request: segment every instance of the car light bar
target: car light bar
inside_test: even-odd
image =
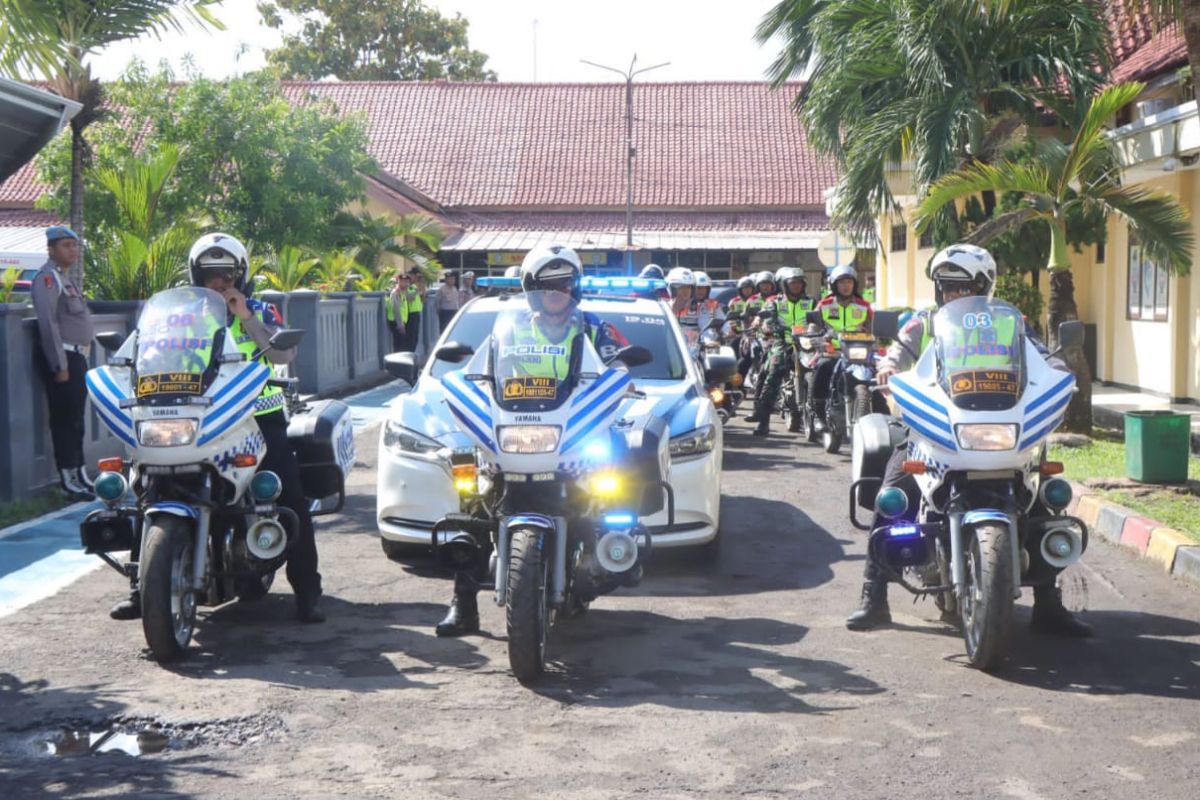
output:
[[[661,279],[630,277],[613,277],[583,276],[581,284],[583,292],[622,294],[633,292],[649,292],[667,289],[666,281]],[[475,283],[481,287],[521,289],[521,279],[516,277],[496,277],[479,277]]]

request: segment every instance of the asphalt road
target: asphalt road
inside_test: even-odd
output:
[[[1032,636],[1027,630],[1029,597],[1022,600],[1011,657],[996,675],[964,667],[961,638],[939,622],[932,602],[912,603],[893,588],[893,627],[869,634],[847,632],[842,622],[857,600],[865,541],[844,519],[848,458],[826,456],[780,433],[756,441],[744,423],[732,423],[725,438],[724,549],[714,566],[660,550],[642,586],[599,599],[587,615],[557,627],[551,641],[552,670],[538,689],[521,688],[507,671],[502,612],[486,605],[483,636],[451,641],[432,636],[450,585],[426,564],[398,565],[383,558],[374,528],[374,429],[360,436],[360,465],[346,510],[318,526],[329,623],[303,627],[291,621],[292,599],[282,578],[266,602],[205,612],[190,657],[175,666],[161,667],[146,657],[139,623],[114,623],[105,613],[124,588],[117,574],[101,569],[0,622],[0,797],[372,797],[727,798],[830,797],[1197,798],[1200,794],[1200,593],[1095,539],[1084,564],[1068,571],[1067,601],[1098,629],[1098,637],[1082,642]],[[42,742],[61,729],[100,731],[107,726],[127,731],[162,727],[172,746],[156,755],[49,756]]]

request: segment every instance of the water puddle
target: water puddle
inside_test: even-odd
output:
[[[42,755],[65,757],[94,755],[108,753],[122,753],[129,756],[139,756],[159,753],[171,746],[171,738],[161,731],[147,730],[131,733],[113,729],[99,731],[64,729],[48,738],[37,741]]]
[[[24,756],[60,758],[91,757],[110,754],[140,757],[201,747],[242,747],[276,739],[283,731],[282,721],[275,717],[258,715],[221,720],[171,723],[143,717],[121,717],[92,722],[74,721],[41,733],[20,735],[6,747],[0,736],[0,751],[8,750]]]

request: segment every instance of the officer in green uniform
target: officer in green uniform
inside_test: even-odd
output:
[[[399,272],[394,278],[394,287],[387,297],[386,310],[387,321],[392,338],[394,352],[406,351],[408,339],[407,328],[410,320],[409,297],[409,277]]]
[[[423,301],[426,289],[424,276],[418,269],[414,268],[408,271],[409,285],[407,290],[408,296],[408,320],[406,324],[406,342],[402,350],[415,353],[420,343],[421,323],[424,305]]]
[[[764,316],[760,316],[760,323],[765,336],[769,338],[770,344],[767,355],[766,377],[763,389],[757,396],[754,413],[747,420],[758,422],[753,434],[757,436],[766,436],[769,432],[770,419],[784,378],[794,363],[792,331],[794,327],[805,325],[807,312],[813,309],[813,301],[806,295],[806,280],[802,270],[795,267],[787,267],[778,271],[777,276],[782,292],[767,302],[763,308]],[[793,413],[789,427],[790,432],[799,431],[800,415]]]

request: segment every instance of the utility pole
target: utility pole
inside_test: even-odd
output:
[[[625,142],[626,156],[626,234],[625,271],[628,276],[633,274],[632,256],[633,242],[633,194],[632,190],[633,160],[636,154],[636,149],[633,142],[633,78],[637,75],[669,65],[670,62],[664,62],[656,65],[635,70],[637,57],[635,53],[627,71],[581,59],[582,63],[617,73],[626,79],[626,138]]]

